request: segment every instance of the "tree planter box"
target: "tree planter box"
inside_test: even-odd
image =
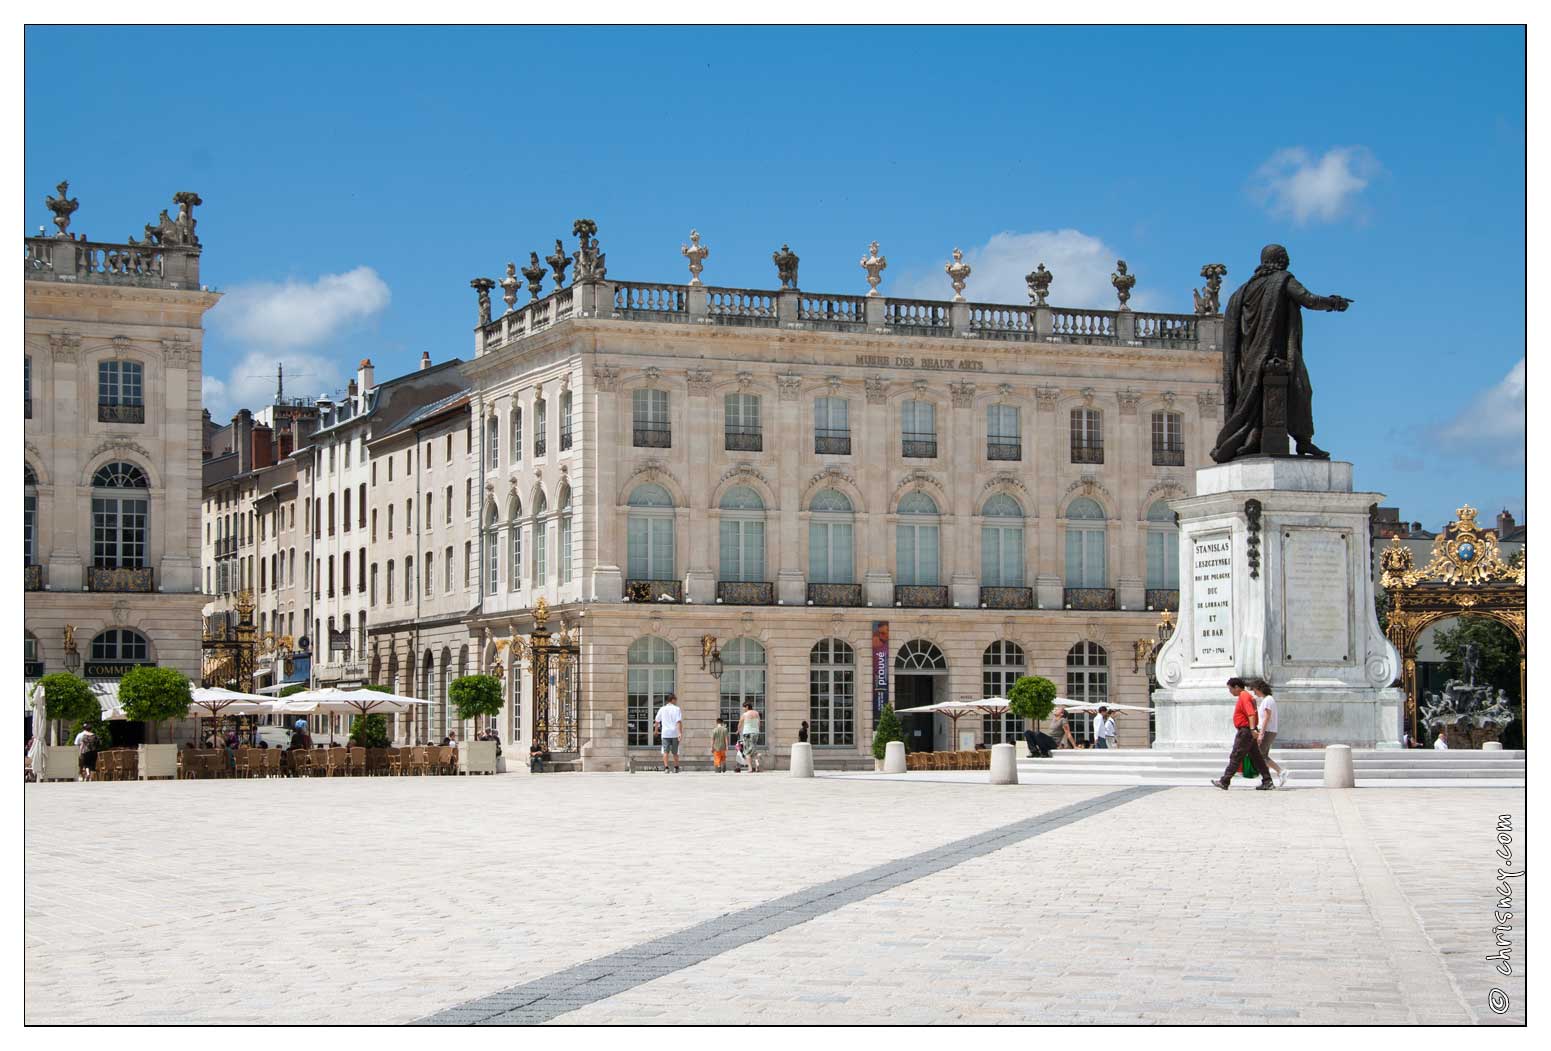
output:
[[[44,750],[44,774],[42,780],[79,780],[79,749],[73,745],[45,745]]]
[[[496,741],[460,741],[458,745],[458,769],[461,774],[493,774],[497,772]]]
[[[141,744],[139,748],[139,777],[144,780],[165,778],[174,780],[177,775],[177,744]]]

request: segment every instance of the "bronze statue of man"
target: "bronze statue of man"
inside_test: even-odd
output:
[[[1340,296],[1314,296],[1288,271],[1289,257],[1286,248],[1273,244],[1262,249],[1260,265],[1251,278],[1230,297],[1224,323],[1224,387],[1225,421],[1210,456],[1219,464],[1254,455],[1288,456],[1288,436],[1295,440],[1297,456],[1328,459],[1329,453],[1313,445],[1312,390],[1303,357],[1301,308],[1328,311],[1345,311],[1352,301]]]

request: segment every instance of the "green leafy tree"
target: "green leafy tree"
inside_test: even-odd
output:
[[[885,757],[887,743],[891,741],[904,741],[903,727],[891,705],[885,705],[880,714],[872,741],[872,753],[875,759],[880,760]]]
[[[1042,676],[1020,676],[1009,691],[1009,709],[1013,715],[1032,722],[1037,730],[1041,721],[1050,716],[1058,690],[1052,681]]]
[[[500,680],[491,675],[471,675],[454,679],[449,686],[449,697],[460,720],[471,720],[481,717],[493,717],[499,714],[504,702]]]
[[[100,703],[85,680],[71,674],[61,672],[42,676],[37,687],[43,690],[45,719],[59,721],[67,726],[72,737],[84,726],[98,733],[100,747],[106,747],[108,743],[107,729],[102,719]]]
[[[192,699],[192,689],[188,678],[176,669],[162,667],[140,666],[131,669],[121,678],[118,697],[127,719],[151,724],[153,737],[156,726],[168,720],[186,718]]]
[[[297,683],[292,685],[282,688],[277,695],[279,698],[283,698],[304,692],[308,689],[308,685],[301,683]]]
[[[358,747],[375,748],[385,748],[391,744],[385,715],[372,713],[356,718],[350,734],[350,743]]]
[[[1472,644],[1476,647],[1478,662],[1476,681],[1504,691],[1515,705],[1520,701],[1519,676],[1519,646],[1513,631],[1498,621],[1482,617],[1467,617],[1458,620],[1453,628],[1436,631],[1434,642],[1445,657],[1444,674],[1446,678],[1465,679],[1464,657],[1466,645]]]

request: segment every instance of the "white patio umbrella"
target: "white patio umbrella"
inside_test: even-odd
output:
[[[344,689],[328,687],[294,694],[285,698],[267,700],[267,709],[278,714],[402,714],[416,711],[432,703],[426,700],[365,689]],[[332,742],[334,732],[330,723],[330,738]]]
[[[200,719],[207,717],[215,719],[217,733],[225,715],[249,715],[266,714],[270,712],[269,699],[261,695],[241,692],[219,687],[200,687],[192,691],[191,708],[198,709]]]
[[[941,714],[950,719],[953,725],[953,739],[957,741],[957,721],[967,715],[999,714],[1006,711],[1009,703],[1006,698],[991,697],[980,700],[954,700],[939,702],[929,705],[897,710],[896,714]]]

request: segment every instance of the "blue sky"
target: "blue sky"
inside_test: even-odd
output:
[[[1347,315],[1309,315],[1305,337],[1320,445],[1357,464],[1357,483],[1435,529],[1463,502],[1524,516],[1524,37],[1519,29],[885,29],[754,30],[30,28],[26,34],[26,230],[49,223],[43,199],[63,177],[81,202],[73,230],[118,240],[152,219],[178,189],[198,190],[203,278],[229,296],[207,319],[207,402],[218,417],[268,395],[275,361],[286,361],[290,392],[337,389],[364,355],[384,378],[411,369],[424,349],[436,360],[471,355],[475,300],[467,281],[549,251],[577,215],[596,218],[612,277],[687,281],[679,247],[694,225],[710,246],[708,283],[773,287],[771,251],[786,241],[800,254],[803,288],[864,292],[858,260],[875,238],[889,261],[883,291],[949,297],[943,264],[958,245],[972,262],[971,298],[1023,301],[1021,274],[1043,259],[1056,274],[1053,303],[1113,306],[1107,277],[1118,254],[1139,278],[1133,306],[1188,312],[1202,263],[1227,263],[1226,292],[1250,274],[1262,243],[1286,243],[1297,275],[1314,290],[1355,299]],[[61,54],[81,76],[59,76]]]

